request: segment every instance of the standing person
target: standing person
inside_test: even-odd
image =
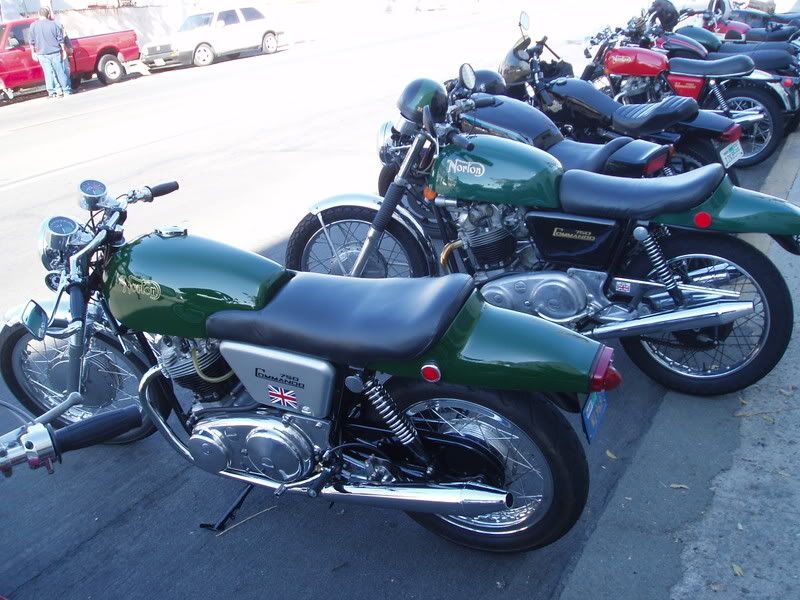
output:
[[[63,28],[53,20],[51,10],[46,7],[39,9],[39,19],[31,25],[30,32],[32,53],[43,69],[48,96],[52,98],[64,95],[71,95],[72,91],[69,77],[67,49],[65,44]]]

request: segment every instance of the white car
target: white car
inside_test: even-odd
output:
[[[281,42],[280,37],[283,33],[269,26],[265,17],[260,11],[251,7],[202,12],[188,16],[178,30],[168,41],[148,45],[142,49],[141,60],[151,70],[185,65],[206,66],[212,64],[219,56],[235,56],[245,51],[259,49],[267,55],[277,51]]]

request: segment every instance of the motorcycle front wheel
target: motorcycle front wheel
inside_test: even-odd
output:
[[[0,371],[5,382],[14,396],[29,412],[38,417],[57,405],[66,398],[67,361],[68,341],[49,338],[40,341],[33,338],[22,324],[4,327],[0,341]],[[86,402],[71,408],[51,424],[57,429],[101,413],[138,403],[138,383],[148,368],[136,354],[125,355],[118,341],[109,335],[97,333],[92,336],[86,353],[83,358],[82,393]],[[141,426],[111,440],[109,444],[125,444],[145,438],[155,432],[155,427],[146,419]]]
[[[339,206],[322,211],[321,215],[325,225],[324,230],[317,214],[307,214],[296,227],[289,238],[286,253],[286,266],[294,270],[336,275],[348,275],[360,251],[377,211],[368,207],[352,206]],[[362,278],[419,277],[430,275],[428,265],[424,251],[410,233],[398,222],[391,219],[379,243],[366,263]]]
[[[589,474],[585,454],[576,433],[558,409],[541,394],[501,392],[450,385],[391,379],[387,386],[399,408],[405,412],[423,436],[428,432],[465,438],[465,443],[481,445],[496,458],[497,468],[488,473],[470,473],[472,481],[496,486],[512,494],[513,504],[509,509],[479,516],[441,515],[425,513],[408,513],[412,518],[427,529],[454,543],[484,551],[499,552],[516,552],[532,550],[555,542],[572,528],[582,513],[588,496]],[[463,481],[465,474],[461,471],[452,477]]]
[[[783,356],[792,334],[793,308],[789,290],[780,272],[764,254],[742,240],[729,236],[676,233],[659,241],[668,265],[680,282],[739,292],[739,301],[753,301],[754,312],[725,325],[645,336],[622,338],[622,346],[635,364],[650,377],[670,389],[693,395],[720,395],[740,390],[755,383],[769,373]],[[647,255],[639,254],[631,262],[626,275],[639,279],[658,281]]]

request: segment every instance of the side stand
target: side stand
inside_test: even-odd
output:
[[[243,504],[247,497],[254,488],[253,484],[247,484],[228,511],[215,523],[201,523],[199,527],[217,532],[221,532],[224,531],[229,521],[235,519],[236,514]]]

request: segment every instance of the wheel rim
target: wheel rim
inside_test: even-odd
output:
[[[707,380],[730,375],[741,370],[754,360],[765,344],[770,325],[769,309],[762,289],[748,272],[733,262],[717,256],[701,254],[688,254],[668,260],[669,267],[677,274],[692,273],[686,283],[740,292],[739,301],[753,301],[754,313],[738,319],[728,326],[681,332],[664,333],[660,336],[643,338],[641,342],[649,355],[664,367],[688,377]],[[655,275],[652,271],[648,277],[655,281]]]
[[[138,403],[138,384],[141,374],[139,369],[114,347],[101,339],[92,337],[83,359],[82,390],[85,402],[71,408],[62,415],[61,420],[73,423],[94,415]],[[26,333],[16,343],[12,351],[12,370],[17,381],[32,401],[44,411],[51,409],[64,400],[66,384],[68,341],[52,339],[36,340]]]
[[[371,223],[363,220],[341,220],[326,224],[327,236],[322,228],[313,234],[303,250],[301,261],[301,270],[311,272],[338,275],[345,275],[349,273],[362,247]],[[364,269],[362,278],[413,277],[409,256],[395,237],[385,231],[378,246],[374,250]]]
[[[108,61],[105,66],[104,71],[106,76],[110,79],[117,79],[121,74],[121,70],[120,66],[117,62],[113,61]]]
[[[210,64],[213,59],[213,55],[209,47],[204,46],[200,46],[196,51],[195,56],[195,60],[198,64],[205,65]]]
[[[271,35],[267,35],[264,39],[263,44],[264,51],[269,53],[274,52],[277,48],[277,40],[275,36]]]
[[[499,458],[504,466],[504,488],[513,496],[513,503],[510,509],[477,516],[439,515],[441,519],[458,527],[476,532],[501,535],[514,533],[531,527],[541,520],[552,504],[554,487],[552,472],[543,453],[535,442],[519,427],[503,416],[483,406],[463,400],[448,398],[436,398],[412,405],[406,412],[419,430],[468,437],[484,445]]]
[[[762,152],[769,144],[772,139],[774,129],[772,120],[769,113],[764,105],[752,98],[746,97],[734,97],[726,100],[726,102],[732,111],[750,110],[755,109],[759,111],[763,115],[763,119],[755,123],[742,125],[742,135],[740,139],[745,159],[753,157]]]

